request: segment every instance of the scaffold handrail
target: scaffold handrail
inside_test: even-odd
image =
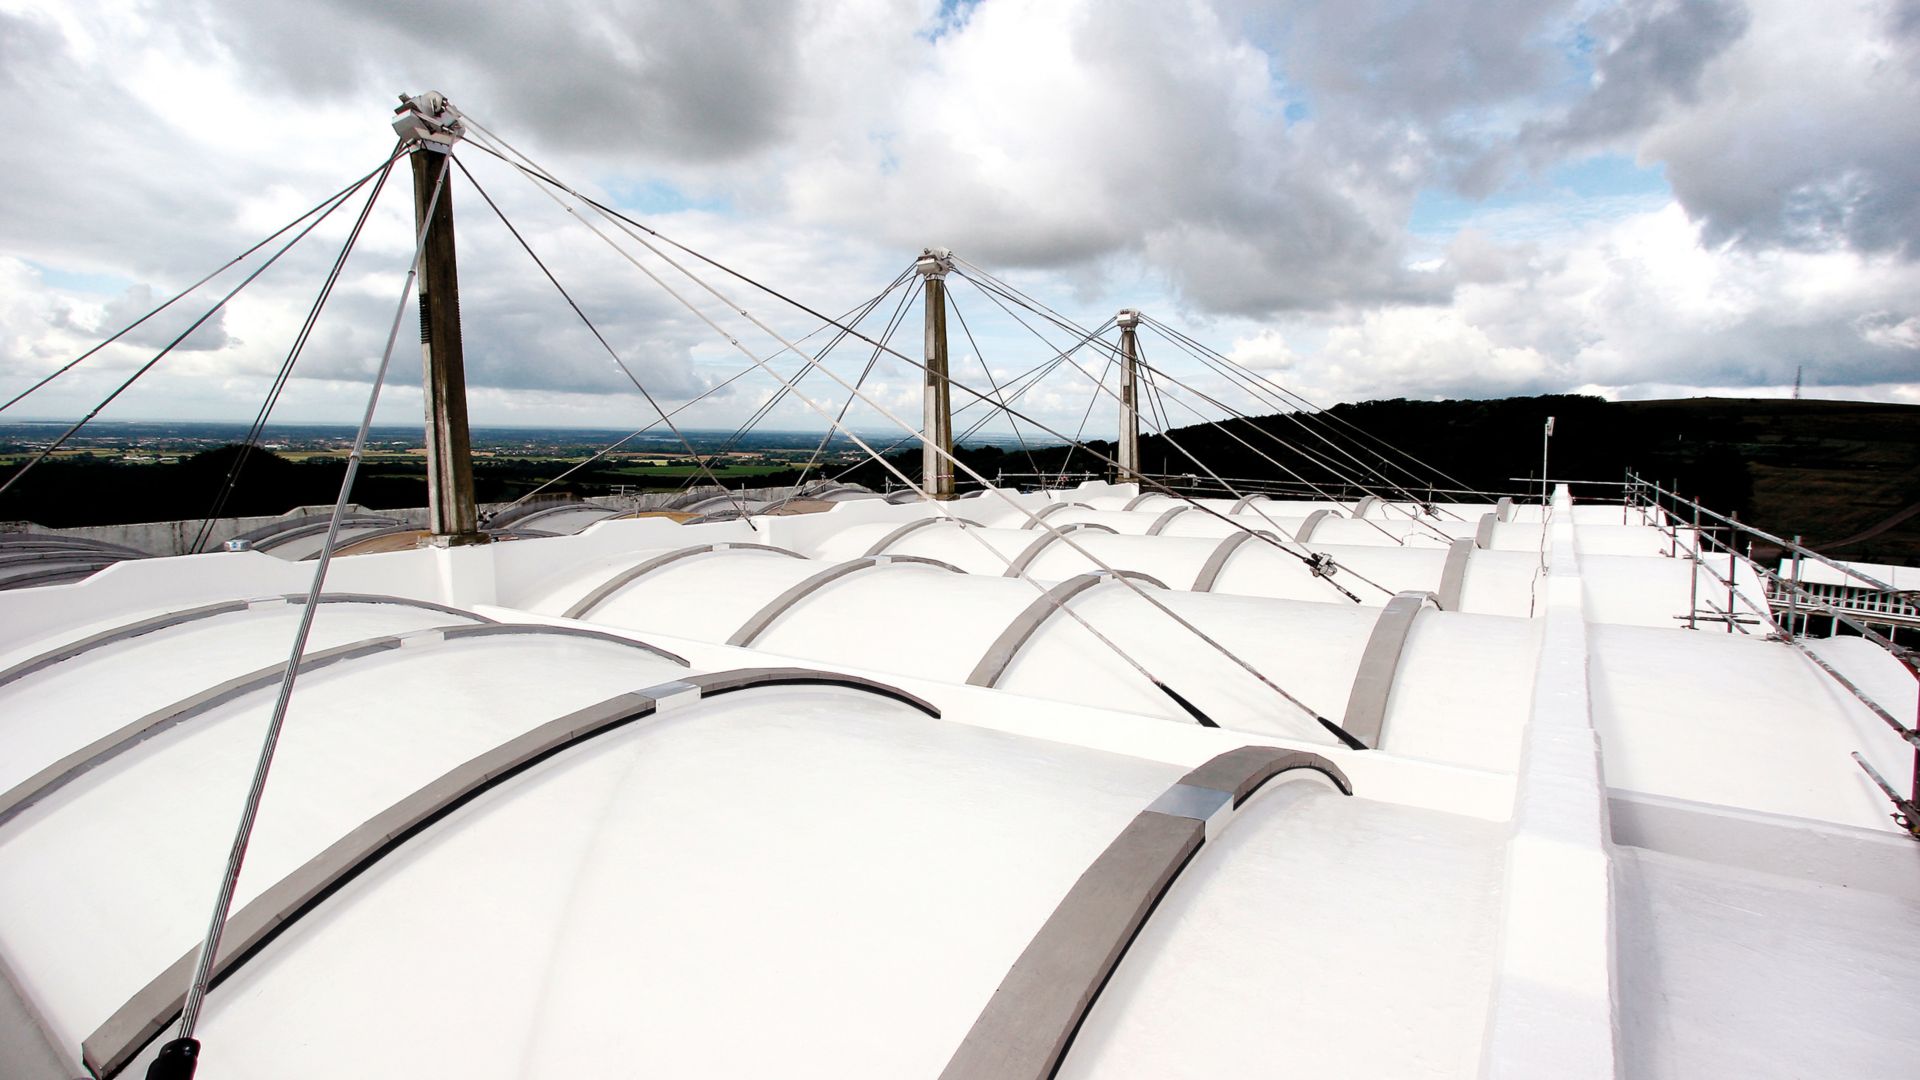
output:
[[[1757,528],[1736,518],[1720,514],[1657,483],[1631,474],[1635,486],[1652,490],[1656,497],[1664,495],[1672,499],[1677,507],[1685,506],[1696,510],[1703,516],[1720,522],[1737,532],[1744,532],[1755,538],[1780,546],[1785,552],[1795,553],[1818,562],[1856,579],[1877,590],[1895,594],[1912,593],[1917,590],[1901,589],[1861,571],[1849,564],[1829,557],[1803,545]]]

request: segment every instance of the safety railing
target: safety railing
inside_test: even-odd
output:
[[[1404,486],[1336,480],[1289,480],[1265,478],[1219,477],[1193,473],[1147,474],[1148,480],[1184,495],[1236,497],[1254,493],[1303,499],[1354,502],[1371,495],[1394,501],[1444,505],[1453,502],[1491,502],[1503,497],[1519,500],[1538,497],[1523,491],[1505,492],[1458,488],[1444,488],[1430,485]]]
[[[1084,482],[1104,479],[1104,474],[1089,471],[1017,472],[996,472],[994,483],[996,487],[1012,487],[1045,490],[1074,487]]]
[[[1763,626],[1769,638],[1789,644],[1865,706],[1915,752],[1911,789],[1902,794],[1856,750],[1851,757],[1895,807],[1894,821],[1920,840],[1920,732],[1899,718],[1807,644],[1807,628],[1815,617],[1825,617],[1834,631],[1843,626],[1884,649],[1919,681],[1915,652],[1875,629],[1868,620],[1880,613],[1852,610],[1804,582],[1803,567],[1810,561],[1829,567],[1888,601],[1913,606],[1914,590],[1901,590],[1867,572],[1806,547],[1797,535],[1789,540],[1740,521],[1737,513],[1722,515],[1657,483],[1629,473],[1625,506],[1668,534],[1669,555],[1687,558],[1692,565],[1691,601],[1684,619],[1688,629],[1700,629],[1703,622],[1724,625],[1727,633],[1750,633]],[[1790,569],[1784,574],[1750,559],[1754,541],[1778,545],[1787,556]],[[1747,578],[1761,586],[1757,600],[1741,584],[1743,566]],[[1725,593],[1725,606],[1716,604],[1722,589]],[[1713,596],[1703,596],[1703,581]]]

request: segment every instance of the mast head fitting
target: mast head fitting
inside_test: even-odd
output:
[[[1120,310],[1116,317],[1117,326],[1124,330],[1132,330],[1138,327],[1141,320],[1141,313],[1136,309],[1126,308]]]
[[[924,277],[937,279],[945,277],[953,268],[952,253],[948,248],[925,248],[915,265],[916,271]]]
[[[459,111],[440,92],[431,91],[414,96],[400,95],[401,105],[395,110],[394,129],[402,139],[416,139],[435,148],[447,148],[466,134]]]

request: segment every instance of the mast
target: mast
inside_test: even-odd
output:
[[[1138,482],[1140,475],[1137,384],[1138,348],[1136,332],[1141,316],[1137,310],[1128,308],[1120,311],[1116,318],[1120,333],[1120,347],[1122,366],[1117,460],[1118,466],[1117,483]]]
[[[403,98],[393,126],[402,137],[418,140],[410,155],[414,187],[416,228],[427,227],[418,280],[418,303],[424,375],[425,421],[431,537],[425,542],[437,547],[485,543],[490,538],[479,530],[473,483],[459,303],[451,182],[443,184],[436,204],[433,193],[454,145],[464,134],[459,112],[437,91]],[[430,224],[426,219],[429,205],[434,208]]]
[[[922,488],[927,498],[950,499],[954,497],[954,475],[951,457],[953,447],[944,281],[952,266],[951,252],[943,248],[927,248],[916,262],[916,269],[924,279],[925,337],[925,363]]]

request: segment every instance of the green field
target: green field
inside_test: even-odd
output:
[[[631,465],[605,470],[604,474],[642,478],[683,478],[708,475],[708,471],[693,465],[675,465],[649,466]],[[714,466],[711,470],[712,475],[725,478],[762,476],[792,470],[794,465],[729,465]]]

